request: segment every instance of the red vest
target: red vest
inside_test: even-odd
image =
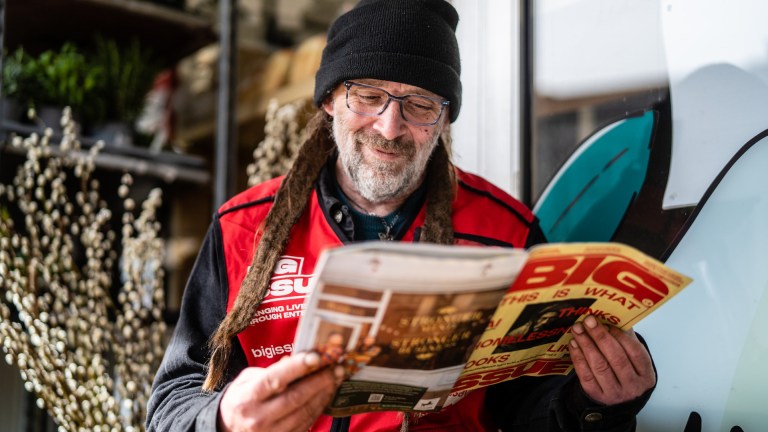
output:
[[[333,230],[314,192],[303,215],[291,231],[291,238],[274,271],[269,292],[255,314],[249,327],[238,335],[242,347],[250,366],[266,367],[292,352],[292,343],[309,283],[317,260],[322,250],[342,245],[342,241]],[[456,170],[460,185],[453,206],[453,223],[457,244],[486,244],[524,247],[534,217],[526,207],[482,178]],[[261,225],[272,205],[272,198],[283,178],[278,178],[249,189],[230,200],[220,210],[220,222],[228,279],[229,293],[227,311],[232,307],[261,235]],[[440,430],[447,431],[497,430],[483,406],[485,390],[481,389],[467,394],[454,405],[448,406],[438,413],[427,414],[410,422],[410,431]],[[354,415],[350,420],[350,430],[375,431],[399,431],[403,414],[395,412],[378,412]],[[423,207],[401,241],[412,242],[417,231],[424,223],[425,211]],[[315,424],[311,430],[329,430],[332,419],[323,415]]]

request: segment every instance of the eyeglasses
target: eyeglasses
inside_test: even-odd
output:
[[[400,114],[407,123],[420,126],[426,126],[435,125],[440,119],[445,108],[450,102],[443,99],[414,94],[409,94],[402,96],[395,96],[378,87],[349,81],[343,81],[346,88],[346,104],[350,111],[363,116],[375,117],[381,115],[387,108],[390,102],[394,100],[400,104]]]

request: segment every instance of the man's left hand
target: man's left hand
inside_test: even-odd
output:
[[[653,387],[657,381],[649,353],[631,329],[626,331],[599,323],[593,316],[587,316],[582,323],[575,323],[572,330],[574,337],[569,347],[576,374],[585,393],[593,400],[606,405],[613,405],[632,400],[640,396]]]

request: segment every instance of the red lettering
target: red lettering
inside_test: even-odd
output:
[[[557,259],[546,259],[529,261],[523,268],[514,285],[512,290],[522,290],[543,287],[555,286],[565,280],[568,275],[567,270],[573,267],[578,261],[572,258],[559,258]]]
[[[474,388],[479,384],[479,380],[482,378],[483,374],[481,373],[473,373],[459,378],[454,385],[451,391],[453,392],[457,392]]]
[[[537,360],[535,361],[529,362],[518,366],[512,370],[508,378],[516,378],[525,375],[539,375],[542,368],[547,362],[544,360]]]
[[[571,370],[572,362],[569,360],[556,360],[554,361],[548,361],[541,369],[539,375],[564,374],[566,374]]]
[[[518,295],[512,294],[507,293],[501,302],[502,305],[506,305],[516,303],[524,303],[537,300],[539,292],[532,293],[522,294]],[[516,289],[514,285],[509,291],[513,291]]]
[[[486,386],[496,384],[507,380],[511,378],[517,370],[521,369],[521,366],[513,366],[515,367],[501,369],[485,373],[479,383],[482,386]]]
[[[459,378],[453,388],[451,392],[457,392],[500,383],[507,380],[525,375],[547,375],[558,374],[562,375],[568,373],[571,369],[573,363],[569,360],[560,359],[556,360],[548,360],[540,359],[523,364],[506,367],[501,369],[484,372],[479,372],[466,375]]]
[[[631,262],[625,261],[614,261],[605,264],[596,270],[593,276],[593,280],[598,283],[610,286],[621,290],[630,294],[637,300],[648,306],[652,305],[663,299],[668,293],[668,289],[664,282],[645,271],[644,269]]]
[[[538,260],[531,260],[522,269],[518,278],[510,291],[519,291],[545,287],[552,287],[560,285],[586,284],[590,278],[596,283],[611,287],[630,294],[635,299],[649,307],[665,298],[668,293],[668,288],[664,282],[638,265],[630,261],[618,260],[604,262],[607,255],[592,255],[579,260],[575,258],[545,258]],[[514,296],[505,298],[505,304],[513,302]]]
[[[579,284],[583,284],[592,274],[599,264],[604,260],[605,256],[589,256],[584,258],[581,262],[573,271],[564,283],[564,285]]]

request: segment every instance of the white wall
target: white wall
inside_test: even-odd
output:
[[[459,117],[453,126],[454,146],[454,161],[463,169],[483,176],[501,188],[515,196],[520,196],[519,103],[520,94],[518,73],[520,60],[519,50],[520,8],[519,1],[497,0],[452,0],[460,16],[457,32],[457,36],[461,53],[463,101]]]

